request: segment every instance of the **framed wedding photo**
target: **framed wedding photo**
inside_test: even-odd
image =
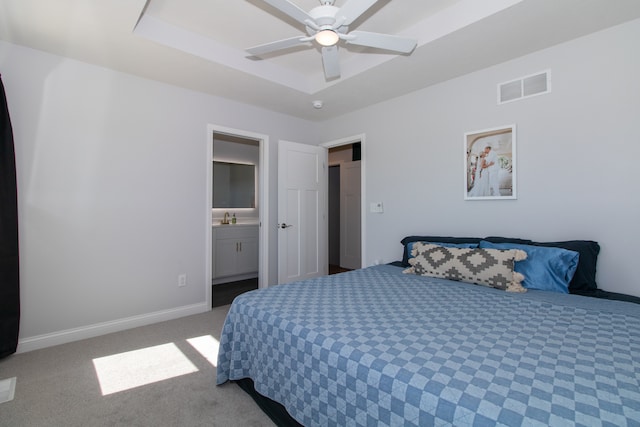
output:
[[[516,199],[516,129],[515,125],[501,127],[465,133],[464,138],[464,200],[491,200]]]

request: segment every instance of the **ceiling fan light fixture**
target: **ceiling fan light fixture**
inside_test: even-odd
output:
[[[341,7],[335,7],[336,0],[317,0],[321,4],[307,12],[299,7],[296,3],[301,2],[296,0],[261,0],[295,21],[304,26],[305,33],[301,36],[287,38],[256,46],[245,50],[251,55],[250,59],[259,58],[268,53],[303,45],[309,46],[309,42],[313,42],[312,47],[321,52],[325,80],[330,81],[340,77],[340,68],[338,52],[338,44],[342,41],[352,45],[406,54],[410,54],[416,47],[418,41],[394,35],[364,31],[355,31],[349,32],[349,26],[357,21],[368,18],[367,11],[380,0],[340,0],[345,4]]]
[[[339,35],[334,31],[330,29],[323,29],[325,30],[318,31],[315,36],[315,40],[321,45],[326,47],[335,45],[339,40]]]

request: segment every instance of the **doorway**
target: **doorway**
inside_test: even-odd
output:
[[[282,141],[278,142],[278,217],[277,221],[278,245],[278,284],[328,274],[328,242],[329,238],[328,223],[328,152],[331,148],[360,142],[361,149],[360,172],[360,192],[358,196],[360,208],[360,227],[352,228],[359,232],[359,238],[350,240],[358,244],[360,254],[356,268],[362,267],[366,261],[365,247],[365,212],[361,200],[365,190],[365,135],[361,134],[339,140],[322,143],[318,146]]]
[[[362,225],[361,142],[357,141],[328,148],[328,162],[329,166],[328,181],[328,256],[329,262],[328,271],[330,275],[363,267],[362,254]]]
[[[241,293],[255,288],[268,286],[268,230],[261,225],[268,221],[267,171],[268,167],[268,136],[214,125],[209,125],[207,129],[207,177],[206,222],[206,297],[208,306],[221,305],[227,300],[235,297],[234,293]],[[230,205],[214,205],[214,163],[225,166],[235,164],[251,165],[255,168],[254,183],[255,193],[252,204],[237,207]],[[218,263],[217,267],[224,266],[225,272],[216,271],[216,260],[219,255],[224,256],[224,262]],[[227,270],[229,258],[238,263],[236,269]],[[221,225],[226,213],[230,224]],[[229,244],[230,239],[238,239],[237,244]],[[235,213],[236,223],[230,221]],[[219,292],[214,295],[214,285]],[[228,253],[221,253],[229,247]]]

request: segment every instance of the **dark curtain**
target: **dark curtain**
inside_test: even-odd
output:
[[[12,130],[4,87],[0,75],[0,358],[13,354],[17,349],[20,313],[19,284],[18,235],[17,194],[15,155]]]

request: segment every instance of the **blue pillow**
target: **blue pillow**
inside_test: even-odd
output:
[[[579,257],[579,253],[577,252],[555,247],[546,247],[522,244],[510,243],[494,243],[483,240],[479,243],[479,248],[507,249],[519,249],[524,250],[527,254],[527,259],[515,263],[514,271],[524,274],[525,278],[521,285],[528,289],[534,289],[564,293],[569,293],[569,285],[577,269]]]
[[[451,248],[478,248],[478,243],[457,243],[439,242],[423,241],[419,242],[426,243]],[[406,244],[407,254],[409,259],[413,258],[412,251],[414,243],[416,243],[419,241],[413,241]]]

